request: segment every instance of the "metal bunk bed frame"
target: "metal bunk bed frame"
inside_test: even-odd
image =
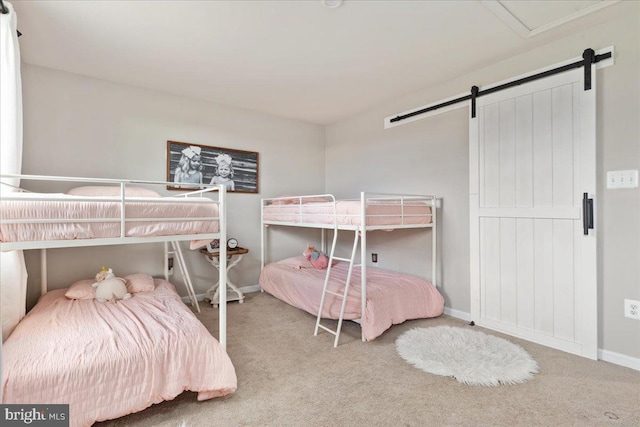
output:
[[[204,218],[134,218],[135,221],[149,221],[214,220],[219,220],[219,233],[156,236],[144,237],[127,237],[125,233],[127,220],[125,206],[127,185],[173,185],[173,183],[161,181],[125,180],[96,178],[6,174],[1,174],[0,179],[16,179],[28,181],[54,181],[86,183],[104,185],[119,185],[120,195],[116,197],[76,197],[73,201],[118,201],[120,205],[120,215],[119,219],[109,218],[92,218],[67,220],[53,219],[6,220],[0,217],[0,224],[31,223],[92,222],[120,222],[120,237],[85,239],[29,241],[19,242],[0,242],[0,251],[41,249],[41,294],[46,293],[48,288],[47,271],[47,249],[147,243],[164,243],[164,277],[168,281],[169,271],[168,259],[173,254],[183,277],[192,304],[200,312],[199,306],[179,242],[192,240],[215,239],[225,242],[227,238],[227,224],[226,189],[224,185],[211,186],[205,185],[198,186],[207,188],[181,194],[175,197],[204,197],[205,193],[218,191],[218,217]],[[219,341],[223,348],[226,348],[226,286],[220,288]],[[219,278],[221,283],[226,283],[227,267],[226,245],[221,245]],[[17,200],[8,193],[2,196],[2,200]],[[56,201],[54,197],[45,200]],[[166,198],[160,197],[158,203]],[[60,198],[62,202],[70,199]]]
[[[329,254],[329,262],[325,278],[322,296],[314,330],[314,336],[318,335],[318,330],[322,329],[334,335],[334,348],[337,347],[339,339],[353,267],[361,267],[361,312],[363,316],[366,310],[367,256],[367,241],[366,236],[368,231],[413,228],[432,228],[432,266],[431,283],[437,287],[437,197],[432,195],[418,195],[383,193],[371,193],[361,192],[360,199],[360,225],[351,225],[339,224],[337,219],[336,198],[331,194],[292,196],[262,199],[261,206],[261,270],[266,263],[267,226],[286,226],[321,229],[321,242],[322,250],[326,253],[326,230],[333,230],[333,237]],[[402,211],[402,225],[367,225],[367,218],[366,207],[369,202],[377,202],[400,203]],[[275,201],[292,200],[296,200],[300,208],[297,214],[299,222],[264,220],[264,207]],[[310,214],[304,213],[302,208],[305,199],[309,200],[323,198],[333,204],[332,212],[333,218],[332,223],[320,223],[302,222],[305,216]],[[404,203],[410,201],[426,201],[431,208],[431,221],[427,224],[404,224],[404,218],[412,215],[404,214]],[[342,299],[341,309],[337,327],[335,331],[321,324],[321,316],[326,293],[332,294]],[[327,290],[333,259],[349,263],[348,272],[343,295]],[[350,258],[335,257],[335,251],[338,235],[341,230],[354,231],[354,240]],[[354,264],[358,247],[360,247],[360,264]],[[361,332],[361,340],[365,341],[364,332]]]

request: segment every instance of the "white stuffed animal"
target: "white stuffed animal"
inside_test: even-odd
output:
[[[132,294],[128,293],[125,285],[126,281],[124,279],[116,277],[110,267],[108,270],[103,266],[101,271],[97,273],[95,278],[96,282],[91,286],[96,288],[96,299],[101,302],[105,302],[113,299],[120,300],[124,300],[131,298]]]

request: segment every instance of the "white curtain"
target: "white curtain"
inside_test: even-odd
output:
[[[20,56],[17,32],[17,21],[15,11],[10,3],[4,2],[9,10],[7,14],[0,14],[0,170],[1,174],[20,174],[22,162],[22,106],[20,64]],[[26,309],[26,293],[27,275],[23,251],[12,251],[0,253],[0,306],[2,321],[2,334],[3,342],[13,330],[19,321],[24,317]],[[11,179],[3,179],[2,181],[13,186],[19,186],[19,180]],[[3,192],[10,191],[5,185],[0,184],[0,200]]]

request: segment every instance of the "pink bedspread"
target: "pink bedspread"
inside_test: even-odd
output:
[[[105,222],[100,219],[119,220],[121,203],[115,200],[106,201],[96,197],[95,200],[85,200],[91,198],[60,194],[24,193],[12,193],[11,197],[20,197],[20,200],[2,200],[1,219],[6,220],[71,220],[71,222],[0,224],[0,241],[7,242],[84,239],[120,237],[120,222]],[[204,198],[150,198],[126,199],[125,208],[127,221],[124,232],[127,237],[137,237],[200,234],[211,234],[219,232],[218,213],[218,204],[212,200]],[[73,220],[95,219],[95,222],[73,222]],[[161,221],[144,221],[150,218],[161,218]],[[192,220],[184,220],[184,218],[195,218]],[[51,200],[56,197],[63,200]]]
[[[100,303],[95,300],[69,300],[64,295],[66,288],[47,293],[21,322],[3,345],[2,354],[2,375],[3,403],[70,404],[70,426],[88,426],[95,422],[119,417],[145,409],[155,403],[172,399],[185,390],[198,391],[198,401],[233,393],[237,386],[235,370],[226,352],[182,301],[171,283],[157,279],[155,292],[138,293],[126,301]]]
[[[264,206],[263,211],[263,221],[315,224],[331,224],[336,223],[340,225],[361,225],[362,220],[361,215],[362,205],[360,201],[352,200],[337,200],[335,205],[331,202],[322,202],[295,204],[276,204]],[[366,225],[371,226],[425,224],[431,223],[431,208],[426,202],[416,201],[405,201],[404,203],[376,202],[369,202],[366,206]]]
[[[360,267],[354,267],[345,310],[344,318],[349,320],[360,319],[364,337],[368,340],[373,340],[393,325],[412,319],[435,317],[443,313],[444,299],[435,287],[427,280],[411,275],[392,272],[372,267],[367,267],[367,294],[365,315],[361,316]],[[266,291],[279,299],[316,316],[319,308],[326,271],[309,268],[298,269],[278,263],[271,263],[264,267],[259,280],[260,286]],[[328,290],[342,294],[349,263],[337,262],[332,269]],[[322,314],[323,318],[338,319],[342,302],[340,298],[327,293]]]

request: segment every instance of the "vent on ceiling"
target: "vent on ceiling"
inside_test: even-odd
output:
[[[536,35],[617,3],[621,0],[595,0],[587,1],[583,0],[561,1],[527,1],[505,0],[481,0],[481,3],[523,38],[528,38]]]

